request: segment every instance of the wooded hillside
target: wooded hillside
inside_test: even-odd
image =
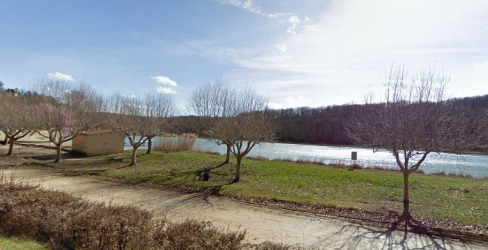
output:
[[[345,129],[346,121],[353,116],[356,111],[357,113],[361,105],[342,105],[313,108],[305,107],[275,110],[271,111],[279,123],[280,127],[277,137],[280,142],[315,144],[340,145],[352,145],[353,143],[351,139],[346,136]],[[451,99],[450,102],[464,106],[468,113],[468,117],[473,117],[477,115],[486,115],[488,110],[488,95],[480,96]],[[178,117],[172,118],[173,125],[172,128],[174,133],[195,133],[201,135],[202,128],[200,125],[199,118],[194,116],[188,116],[184,117]]]

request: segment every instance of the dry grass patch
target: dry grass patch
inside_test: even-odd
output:
[[[166,134],[162,136],[157,139],[154,146],[154,150],[158,151],[169,152],[191,151],[195,142],[197,141],[198,137],[196,134],[189,133],[187,134]]]

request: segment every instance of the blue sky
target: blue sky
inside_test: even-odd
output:
[[[362,96],[370,90],[379,92],[391,63],[402,64],[413,71],[433,64],[448,71],[451,76],[448,92],[454,97],[488,94],[488,0],[414,0],[410,1],[390,0],[281,0],[207,0],[121,1],[87,0],[83,1],[17,0],[0,0],[0,79],[9,87],[28,88],[29,84],[43,78],[60,78],[70,81],[86,81],[99,91],[107,95],[117,90],[126,95],[140,96],[147,92],[158,91],[172,94],[178,106],[182,111],[188,97],[195,87],[220,77],[236,85],[253,84],[261,93],[269,98],[271,107],[320,106],[362,102]]]

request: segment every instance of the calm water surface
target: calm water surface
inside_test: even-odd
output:
[[[352,164],[351,155],[351,151],[356,151],[358,155],[357,163],[365,167],[379,166],[389,168],[397,169],[398,167],[392,154],[386,151],[373,153],[372,149],[363,148],[332,146],[327,146],[305,145],[281,143],[262,143],[254,147],[248,156],[260,156],[271,160],[276,159],[307,160],[328,163],[337,163]],[[463,155],[444,153],[430,153],[420,168],[426,173],[444,172],[446,173],[467,174],[476,177],[488,177],[488,155]],[[225,154],[227,148],[223,145],[218,145],[211,140],[203,139],[198,139],[193,148],[199,149],[204,151],[217,152],[221,154]],[[130,145],[126,142],[126,148],[131,149]],[[141,149],[148,148],[145,144]]]

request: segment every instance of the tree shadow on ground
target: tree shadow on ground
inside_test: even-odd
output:
[[[314,243],[311,248],[316,249],[316,248],[347,249],[366,249],[381,250],[386,249],[390,250],[423,249],[477,249],[477,247],[468,245],[466,242],[460,241],[450,240],[429,234],[427,228],[416,228],[427,233],[415,233],[409,232],[409,228],[404,225],[393,224],[389,229],[381,229],[359,224],[343,226],[341,229],[325,239],[321,239]]]
[[[223,187],[229,185],[233,184],[235,183],[231,180],[226,183],[217,185],[208,186],[204,186],[204,174],[208,174],[211,179],[213,175],[214,176],[217,175],[221,177],[225,177],[229,175],[222,173],[217,172],[213,172],[211,171],[220,168],[224,166],[229,163],[225,162],[213,167],[208,167],[203,169],[197,170],[191,172],[193,175],[193,180],[196,181],[194,180],[202,181],[202,190],[206,193],[210,194],[211,195],[218,195]]]
[[[217,169],[227,164],[229,164],[225,162],[213,167],[208,167],[200,170],[196,170],[192,172],[194,175],[193,181],[194,180],[203,180],[203,175],[206,173],[210,174],[211,172],[211,170]],[[214,172],[213,174],[224,176],[224,174]]]
[[[99,158],[89,159],[89,157],[86,158],[86,160],[90,160],[91,163],[101,166],[107,165],[115,163],[122,163],[126,160],[130,161],[125,165],[117,167],[113,167],[109,168],[108,167],[100,169],[94,170],[92,171],[98,171],[102,172],[112,170],[116,170],[123,169],[131,167],[136,167],[139,165],[131,165],[130,160],[131,160],[131,156],[127,156],[118,154],[115,154],[111,155],[107,155],[103,158]],[[69,162],[68,164],[65,165],[69,165]],[[139,154],[138,157],[140,157]]]
[[[79,153],[72,151],[66,151],[61,153],[61,159],[76,159],[85,158],[87,157],[86,154]],[[56,155],[54,152],[53,154],[49,154],[35,155],[30,156],[30,158],[38,160],[46,161],[49,160],[54,160],[56,159]]]
[[[108,155],[101,158],[97,157],[90,157],[83,153],[76,152],[74,151],[64,150],[61,155],[61,165],[52,165],[50,161],[54,161],[56,156],[55,154],[45,154],[47,153],[32,155],[33,156],[23,155],[21,156],[25,158],[29,158],[42,161],[37,163],[35,162],[29,164],[46,166],[61,169],[67,170],[70,172],[78,174],[99,175],[104,172],[111,170],[124,168],[128,166],[116,167],[107,167],[103,168],[104,164],[121,163],[125,160],[131,158],[118,155]],[[84,169],[85,166],[90,168],[94,165],[101,167],[97,169]],[[76,169],[70,169],[73,165]]]
[[[235,183],[236,182],[231,181],[229,182],[224,184],[216,185],[205,187],[205,189],[203,189],[209,193],[209,194],[214,195],[219,195],[222,188],[225,186],[231,185]]]
[[[220,168],[224,166],[229,163],[222,163],[218,165],[210,167],[205,167],[201,169],[195,170],[183,171],[179,171],[179,169],[171,169],[169,172],[168,176],[178,178],[183,178],[190,179],[190,178],[194,181],[201,181],[203,180],[203,176],[205,173],[209,173],[211,177],[216,175],[217,176],[224,177],[228,175],[226,174],[225,174],[217,172],[213,172],[210,170],[214,170]]]

